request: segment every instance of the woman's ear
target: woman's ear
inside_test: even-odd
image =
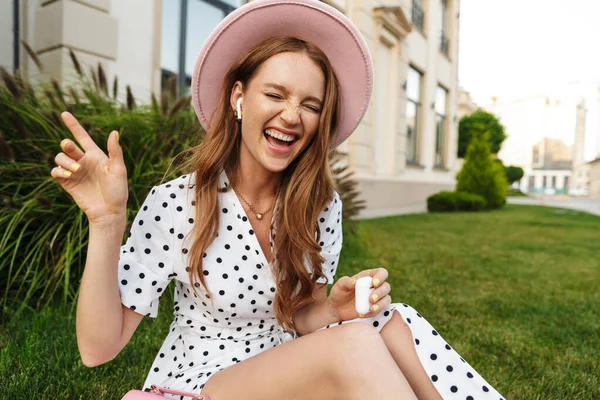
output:
[[[239,99],[242,98],[243,90],[243,86],[241,82],[237,81],[234,85],[231,92],[230,99],[230,105],[235,114],[237,110],[237,104]]]

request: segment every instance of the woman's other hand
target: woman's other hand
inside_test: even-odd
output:
[[[345,276],[338,279],[331,289],[327,302],[341,322],[358,318],[375,316],[383,309],[392,303],[389,295],[391,288],[387,281],[388,275],[388,271],[384,268],[379,268],[375,269],[365,270],[351,277]],[[369,299],[371,304],[369,313],[365,315],[361,315],[356,312],[355,305],[355,284],[357,279],[370,275],[373,279],[372,285],[374,289]]]
[[[110,133],[107,142],[108,156],[100,149],[74,116],[67,112],[63,112],[61,116],[65,124],[75,137],[77,144],[69,139],[62,140],[60,144],[62,151],[56,155],[55,160],[57,166],[51,170],[51,174],[69,194],[88,217],[90,224],[95,223],[101,224],[110,221],[115,218],[124,218],[126,214],[126,206],[128,195],[127,173],[123,158],[122,150],[118,142],[118,134],[115,130]]]

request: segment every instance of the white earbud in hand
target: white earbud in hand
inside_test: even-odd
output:
[[[370,312],[370,308],[371,304],[369,300],[370,296],[374,289],[372,286],[372,277],[369,276],[358,279],[355,284],[355,305],[356,311],[360,314],[367,314]]]

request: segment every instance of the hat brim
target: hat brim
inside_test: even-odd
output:
[[[362,36],[354,24],[343,14],[334,8],[316,0],[255,0],[238,8],[221,21],[206,41],[197,58],[192,79],[192,100],[195,111],[204,129],[209,129],[219,100],[225,76],[231,66],[255,46],[273,37],[286,36],[298,38],[315,45],[322,50],[329,60],[340,85],[340,119],[338,127],[331,140],[330,149],[333,149],[346,140],[356,128],[367,110],[373,90],[373,67],[370,52]]]

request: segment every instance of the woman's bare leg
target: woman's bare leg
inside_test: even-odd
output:
[[[410,329],[405,323],[397,312],[393,312],[392,318],[385,324],[380,333],[390,353],[405,377],[408,381],[412,389],[420,400],[442,400],[442,398],[423,368],[414,347],[412,335]]]
[[[391,356],[382,338],[374,328],[361,323],[350,323],[313,333],[270,349],[212,375],[201,392],[214,400],[237,400],[241,399],[272,400],[316,400],[355,399],[376,398],[382,400],[395,400],[399,399],[416,400],[416,396]]]

